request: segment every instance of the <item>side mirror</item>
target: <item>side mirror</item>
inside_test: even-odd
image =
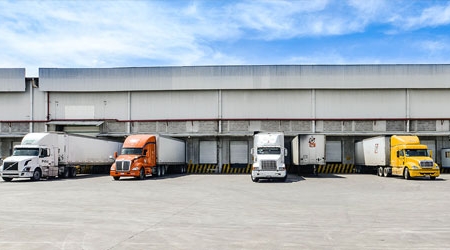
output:
[[[284,148],[284,156],[288,156],[288,152],[286,148]]]
[[[114,152],[114,158],[115,160],[118,156],[118,152]]]
[[[251,153],[253,156],[254,152],[254,148],[251,148]]]

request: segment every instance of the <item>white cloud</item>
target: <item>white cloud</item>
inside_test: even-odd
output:
[[[229,54],[225,51],[233,52],[232,45],[241,41],[272,42],[309,37],[327,37],[358,33],[362,33],[372,25],[382,24],[391,27],[390,35],[397,35],[402,29],[392,31],[392,27],[401,27],[409,29],[450,24],[450,4],[415,8],[409,1],[357,0],[342,1],[338,0],[254,1],[246,1],[51,1],[0,1],[0,67],[27,67],[27,72],[37,72],[37,67],[105,67],[128,66],[175,65],[247,64],[245,55]],[[319,55],[321,63],[349,63],[343,56],[336,53],[327,57]],[[422,46],[430,51],[447,48],[442,43],[425,42]],[[310,58],[300,55],[290,61],[301,63],[316,62]],[[229,49],[220,48],[224,43]]]
[[[397,12],[392,13],[389,22],[394,26],[404,30],[415,30],[423,28],[431,27],[435,27],[450,24],[450,2],[446,1],[437,1],[437,5],[433,5],[433,2],[421,1],[417,1],[418,7],[411,4],[404,6],[398,8]],[[429,5],[425,5],[425,8],[421,8],[423,3],[430,3]]]

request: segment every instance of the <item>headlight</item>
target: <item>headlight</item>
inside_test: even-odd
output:
[[[110,171],[115,171],[116,170],[116,166],[117,165],[113,164],[110,169]]]
[[[419,167],[414,165],[413,164],[412,169],[419,169]]]
[[[135,171],[139,170],[139,167],[133,167],[132,170]]]
[[[29,167],[25,167],[23,170],[23,172],[29,172],[31,168]]]

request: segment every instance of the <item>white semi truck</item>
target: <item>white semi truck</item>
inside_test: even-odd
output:
[[[70,134],[53,132],[54,133],[29,133],[22,139],[21,144],[14,147],[13,155],[4,159],[3,163],[0,168],[1,176],[4,181],[10,181],[14,178],[29,178],[34,181],[38,181],[43,177],[75,177],[77,173],[76,166],[92,166],[111,165],[114,160],[114,155],[121,150],[122,143],[118,142],[105,140],[97,138]]]
[[[292,162],[298,169],[298,173],[312,173],[316,175],[318,174],[318,166],[326,164],[325,155],[326,139],[326,135],[316,134],[314,135],[299,135],[295,137],[291,142],[292,156]]]
[[[253,158],[253,162],[251,174],[251,178],[253,182],[257,182],[261,179],[277,179],[285,181],[287,177],[287,171],[285,165],[285,161],[284,157],[287,156],[287,151],[284,145],[284,134],[280,132],[274,133],[259,133],[254,135],[254,145],[251,151]]]

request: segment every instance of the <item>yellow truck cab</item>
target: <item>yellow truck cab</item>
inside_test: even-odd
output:
[[[438,166],[429,155],[427,146],[422,144],[417,136],[394,136],[391,137],[391,159],[392,175],[402,176],[406,179],[417,177],[430,177],[430,179],[434,179],[440,175],[440,170]]]

